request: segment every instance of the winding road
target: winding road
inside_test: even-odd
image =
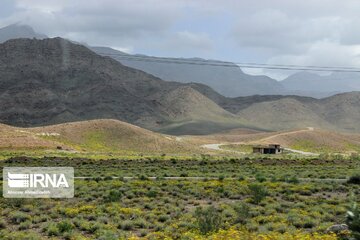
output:
[[[200,146],[202,147],[211,150],[230,152],[243,154],[247,154],[246,153],[234,150],[230,150],[221,148],[221,146],[227,145],[246,144],[255,144],[255,142],[228,142],[230,143],[225,143],[205,144]],[[301,133],[301,132],[314,131],[314,127],[307,127],[307,129],[293,131],[291,132],[286,132],[280,133],[267,137],[260,139],[256,142],[262,142],[270,140],[276,137],[285,135]],[[283,148],[287,151],[291,152],[308,156],[317,156],[320,154],[315,153],[302,151],[289,148]]]

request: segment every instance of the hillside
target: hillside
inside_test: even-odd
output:
[[[208,134],[214,131],[214,129],[220,130],[248,125],[237,116],[228,112],[212,101],[197,91],[191,86],[184,86],[155,97],[162,103],[162,109],[169,117],[171,124],[158,130],[172,134]]]
[[[307,96],[319,98],[327,97],[341,92],[360,91],[360,85],[359,81],[360,75],[357,73],[350,73],[336,72],[326,76],[321,76],[313,73],[303,72],[299,72],[291,75],[282,81],[277,81],[267,76],[257,76],[246,74],[237,66],[233,64],[233,67],[217,66],[211,66],[211,64],[217,64],[222,62],[215,60],[209,60],[198,58],[171,58],[170,61],[199,61],[204,64],[197,65],[189,64],[179,64],[167,62],[163,62],[163,58],[149,56],[141,54],[129,54],[107,47],[90,47],[84,44],[99,55],[108,56],[127,66],[146,72],[167,81],[173,81],[185,83],[196,83],[205,84],[211,87],[226,97],[233,97],[257,95],[290,95]],[[0,29],[0,43],[4,42],[11,39],[28,38],[45,39],[46,35],[38,33],[30,26],[23,24],[13,24]],[[233,63],[227,61],[228,65]]]
[[[260,139],[253,141],[253,143],[267,144],[274,143],[278,143],[285,147],[298,150],[309,152],[321,153],[342,152],[340,153],[349,152],[360,152],[360,134],[346,134],[335,132],[328,131],[320,129],[303,129],[286,132],[274,133],[273,135]]]
[[[171,154],[192,153],[202,152],[185,143],[179,142],[173,137],[152,132],[130,124],[116,120],[92,120],[86,121],[69,123],[33,128],[18,128],[5,125],[0,125],[0,149],[7,150],[43,150],[60,151],[81,152],[83,153],[90,152],[121,153],[126,154],[173,153]]]
[[[21,39],[10,40],[0,45],[0,103],[0,122],[18,126],[32,126],[104,118],[111,118],[137,124],[150,129],[161,129],[174,122],[178,123],[182,120],[195,122],[200,121],[208,121],[209,116],[217,116],[220,110],[227,118],[233,118],[230,122],[239,127],[237,117],[227,113],[208,98],[189,85],[165,81],[141,71],[124,66],[111,58],[99,56],[81,45],[75,44],[60,38],[39,40]],[[224,118],[218,117],[213,122],[219,121],[219,125],[223,123]],[[198,109],[190,112],[186,109]]]
[[[0,150],[24,150],[47,149],[54,149],[58,146],[65,148],[67,147],[63,144],[58,143],[41,138],[30,132],[26,129],[13,127],[3,124],[0,124]]]
[[[300,151],[310,153],[343,153],[348,154],[360,152],[360,134],[343,133],[316,128],[309,127],[307,128],[302,128],[285,131],[269,132],[262,132],[245,129],[235,129],[205,136],[196,136],[184,138],[184,141],[197,145],[207,146],[216,145],[219,147],[218,151],[227,151],[247,153],[251,153],[253,145],[264,145],[276,143],[287,149]]]
[[[325,119],[330,123],[340,129],[350,132],[360,132],[360,96],[360,92],[352,92],[340,94],[330,97],[319,100],[315,106],[313,107],[323,119]]]
[[[360,126],[358,123],[360,119],[360,92],[349,92],[335,95],[327,98],[317,99],[305,97],[287,96],[280,97],[276,96],[269,97],[268,99],[264,96],[254,100],[254,102],[248,101],[242,101],[243,104],[235,104],[240,99],[232,99],[225,106],[234,107],[228,111],[236,112],[238,116],[247,121],[252,123],[260,128],[268,130],[282,130],[309,127],[314,127],[339,131],[352,132],[360,132]]]
[[[211,64],[218,64],[220,61],[213,60],[209,60],[198,58],[172,58],[171,61],[186,61],[190,62],[199,61],[206,64],[197,65],[191,64],[179,64],[168,62],[163,62],[162,58],[143,55],[133,55],[124,53],[110,48],[102,47],[91,47],[91,49],[100,55],[112,57],[127,66],[144,71],[165,80],[187,83],[195,82],[196,83],[206,84],[221,94],[228,97],[249,96],[257,94],[263,95],[280,94],[285,93],[282,86],[278,81],[266,76],[255,76],[244,73],[237,65],[233,64],[233,67],[225,66],[211,66]]]
[[[180,83],[163,80],[139,70],[127,67],[108,57],[100,56],[81,45],[59,38],[41,40],[31,39],[20,39],[10,40],[0,45],[0,122],[21,127],[40,126],[78,121],[98,119],[115,119],[137,125],[150,130],[177,135],[209,134],[236,128],[248,128],[259,130],[273,131],[309,127],[351,132],[360,132],[360,92],[345,93],[321,99],[296,96],[268,95],[231,98],[222,96],[207,85],[192,83]]]
[[[309,126],[325,128],[335,128],[324,119],[319,116],[316,111],[313,111],[307,104],[292,98],[285,98],[274,101],[262,102],[253,104],[249,107],[242,110],[238,112],[238,115],[243,117],[250,122],[252,122],[258,126],[263,126],[263,128],[271,130],[277,130],[288,129],[301,128]]]
[[[280,82],[284,87],[287,91],[310,92],[317,92],[317,95],[325,97],[338,93],[356,91],[360,90],[360,73],[353,73],[335,72],[328,75],[322,76],[314,73],[304,72],[298,72],[288,77]]]
[[[40,34],[34,31],[30,26],[22,24],[13,24],[0,28],[0,43],[2,43],[6,41],[11,39],[22,38],[30,38],[43,39],[48,37],[44,34]]]

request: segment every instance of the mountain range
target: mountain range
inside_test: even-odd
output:
[[[328,75],[322,76],[314,73],[306,72],[298,72],[288,77],[281,82],[285,89],[296,92],[307,92],[311,89],[315,89],[319,96],[333,95],[337,93],[355,91],[360,91],[360,73],[354,72],[334,72]]]
[[[255,76],[244,73],[236,64],[230,62],[226,62],[226,66],[215,66],[223,62],[215,60],[209,60],[198,58],[175,58],[165,59],[157,57],[148,56],[141,54],[129,54],[107,47],[93,47],[85,45],[100,55],[109,56],[120,62],[126,66],[141,70],[167,81],[173,81],[185,83],[201,83],[209,86],[224,96],[231,97],[259,95],[291,95],[308,96],[318,98],[327,97],[339,93],[360,90],[360,73],[347,73],[341,72],[335,73],[325,76],[321,76],[313,73],[305,72],[298,72],[281,81],[278,81],[267,76]],[[46,35],[37,33],[29,26],[21,24],[13,24],[0,29],[0,43],[10,39],[21,38],[28,38],[45,39]],[[179,64],[172,62],[198,62],[203,63],[198,65],[190,64]]]
[[[30,38],[43,39],[48,37],[46,35],[35,32],[33,28],[27,25],[21,24],[12,24],[1,28],[0,29],[0,43],[2,43],[10,39],[23,38]]]
[[[90,49],[99,54],[105,56],[109,56],[127,66],[147,72],[162,79],[186,83],[192,82],[206,84],[224,96],[231,97],[259,95],[289,95],[308,96],[318,98],[327,97],[338,93],[354,91],[360,91],[360,73],[353,73],[337,72],[322,76],[314,73],[306,72],[300,72],[293,74],[281,81],[278,81],[267,76],[261,75],[255,76],[244,73],[236,64],[227,61],[224,67],[221,61],[196,58],[160,58],[138,54],[132,55],[107,47],[90,47]],[[190,62],[190,64],[176,64],[179,62]],[[191,64],[194,62],[199,64]]]
[[[0,44],[0,103],[0,122],[18,126],[35,126],[84,120],[111,118],[121,120],[153,130],[175,134],[205,134],[233,128],[244,127],[255,129],[275,130],[296,128],[309,126],[348,131],[360,131],[359,121],[360,117],[360,93],[356,92],[340,94],[322,99],[317,99],[308,97],[275,95],[229,98],[221,95],[206,85],[194,83],[181,83],[163,80],[145,72],[125,66],[110,57],[100,56],[86,47],[61,38],[41,39],[16,39]]]
[[[234,63],[227,63],[226,66],[221,66],[221,62],[214,60],[207,60],[199,58],[178,58],[166,59],[142,55],[131,55],[110,48],[102,47],[91,47],[92,50],[100,55],[109,56],[127,66],[147,72],[162,79],[185,83],[190,83],[192,82],[206,84],[221,94],[228,97],[247,96],[258,94],[262,95],[281,94],[285,91],[284,87],[277,81],[267,76],[254,76],[246,74]],[[189,62],[189,64],[176,64],[179,62]],[[193,62],[202,64],[190,64]]]
[[[360,108],[360,92],[343,93],[321,99],[292,95],[260,95],[233,97],[224,96],[205,84],[176,82],[166,78],[162,79],[146,72],[126,66],[113,58],[99,55],[91,48],[61,38],[27,39],[22,38],[9,40],[0,45],[0,122],[23,127],[36,126],[95,119],[116,119],[134,124],[152,130],[174,134],[205,134],[242,127],[270,131],[306,127],[316,127],[337,130],[359,132]],[[315,77],[311,74],[300,73],[283,81],[288,83],[288,88],[295,88],[297,84],[307,77]],[[336,73],[331,75],[319,77],[321,84],[325,77],[336,77]],[[113,51],[106,48],[96,48],[97,52]],[[329,85],[327,90],[332,90]]]

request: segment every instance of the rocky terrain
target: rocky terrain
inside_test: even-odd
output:
[[[207,134],[224,130],[242,127],[264,130],[280,130],[306,127],[310,126],[334,130],[359,132],[360,108],[360,92],[345,93],[322,99],[296,96],[268,95],[231,98],[223,96],[206,85],[194,83],[182,83],[166,81],[139,70],[128,67],[109,57],[103,57],[93,52],[86,47],[60,38],[39,40],[35,39],[18,39],[10,40],[0,45],[0,122],[16,126],[36,126],[94,119],[116,119],[138,125],[152,130],[175,134]]]

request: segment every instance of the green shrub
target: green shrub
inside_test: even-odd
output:
[[[1,219],[0,220],[0,229],[5,229],[6,228],[6,224],[5,220]]]
[[[68,232],[72,231],[74,227],[72,223],[68,221],[64,220],[66,221],[62,221],[58,223],[57,222],[57,227],[61,233]]]
[[[254,183],[256,184],[251,184],[248,186],[251,196],[253,203],[258,204],[268,195],[268,192],[266,187],[260,184]]]
[[[206,208],[198,207],[196,208],[195,215],[196,220],[199,230],[202,234],[206,234],[211,232],[215,232],[219,230],[221,226],[222,221],[222,217],[218,210],[215,207],[211,206]]]
[[[257,174],[255,177],[255,179],[259,182],[265,182],[266,181],[266,177],[261,174]]]
[[[139,177],[139,180],[144,181],[149,179],[145,176],[143,175],[142,175]]]
[[[60,232],[57,226],[55,225],[57,224],[52,223],[48,225],[46,231],[47,235],[50,236],[59,236],[60,234]]]
[[[133,229],[133,222],[129,220],[127,220],[123,221],[120,225],[119,228],[123,229],[121,230],[129,231]]]
[[[292,177],[286,179],[286,182],[296,184],[300,183],[299,182],[298,178],[296,176],[292,176]]]
[[[112,231],[108,230],[102,230],[98,232],[97,233],[98,237],[95,239],[100,240],[115,240],[122,239],[124,238],[119,238],[119,236]]]
[[[153,190],[151,190],[147,192],[146,195],[147,197],[151,198],[155,198],[157,195],[158,194],[157,191]]]
[[[360,239],[360,209],[356,203],[354,203],[350,210],[347,213],[347,215],[346,222],[352,232],[353,237],[357,240]]]
[[[26,221],[21,223],[20,222],[19,229],[20,230],[25,230],[30,228],[31,224],[31,222],[30,221]]]
[[[18,224],[24,222],[31,219],[30,215],[27,214],[19,211],[15,211],[10,214],[10,221],[15,224]]]
[[[234,210],[236,213],[236,217],[235,222],[238,223],[245,224],[248,218],[251,216],[250,212],[250,208],[248,204],[242,202],[237,205],[234,206]]]
[[[169,220],[171,218],[169,216],[165,215],[161,215],[158,217],[158,221],[163,223]]]
[[[134,222],[133,222],[136,227],[139,228],[145,228],[149,225],[148,224],[145,219],[141,218],[137,218],[139,219],[134,220]]]
[[[108,195],[104,198],[105,202],[116,202],[120,200],[122,196],[122,193],[119,191],[115,190],[111,190]]]
[[[356,175],[351,176],[348,180],[347,182],[351,184],[359,184],[360,186],[360,174],[356,174]]]

